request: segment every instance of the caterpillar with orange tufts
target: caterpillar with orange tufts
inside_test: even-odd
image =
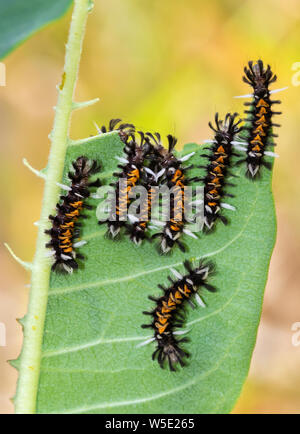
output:
[[[214,264],[210,262],[205,262],[201,260],[197,267],[192,268],[191,263],[186,260],[183,264],[187,271],[187,275],[182,276],[177,270],[170,268],[176,279],[168,278],[172,284],[167,288],[161,285],[157,285],[164,293],[161,297],[157,298],[150,296],[148,298],[156,303],[155,307],[151,312],[144,311],[144,315],[149,315],[153,317],[151,324],[142,325],[142,328],[152,328],[155,336],[138,345],[140,346],[156,341],[157,347],[152,356],[153,361],[157,357],[160,367],[163,368],[165,360],[167,360],[170,370],[175,371],[175,365],[179,363],[182,367],[186,364],[184,358],[189,357],[189,353],[182,348],[180,344],[188,341],[187,337],[179,339],[176,336],[184,333],[174,329],[178,328],[182,328],[184,323],[184,319],[182,311],[187,302],[195,307],[191,300],[193,296],[200,307],[206,307],[198,292],[200,288],[203,287],[212,292],[216,291],[215,287],[207,283],[208,276],[212,275],[214,271]]]
[[[271,94],[287,89],[270,90],[269,86],[277,80],[277,76],[272,71],[269,64],[266,68],[261,59],[256,62],[248,61],[248,67],[244,68],[245,75],[243,77],[243,81],[252,87],[253,93],[248,95],[244,95],[240,97],[251,97],[253,101],[244,103],[247,106],[245,124],[243,128],[244,135],[239,139],[239,150],[246,153],[246,158],[238,160],[237,165],[246,162],[246,175],[251,179],[259,178],[261,166],[263,166],[270,170],[272,166],[270,162],[265,160],[265,156],[274,157],[279,156],[271,150],[267,150],[274,147],[273,139],[279,136],[273,132],[273,127],[281,126],[273,121],[273,115],[281,115],[281,112],[273,110],[273,106],[282,102],[279,100],[271,100]]]
[[[92,207],[83,201],[90,196],[90,187],[99,187],[101,184],[99,179],[93,182],[89,180],[90,176],[100,171],[100,167],[95,160],[90,160],[83,156],[79,156],[72,164],[74,172],[69,171],[68,176],[71,181],[71,186],[59,184],[60,187],[67,191],[67,195],[59,197],[63,202],[56,205],[57,213],[55,216],[50,215],[49,218],[52,223],[52,228],[44,232],[51,236],[51,241],[45,246],[52,249],[50,255],[55,257],[55,261],[52,266],[52,270],[56,270],[71,273],[78,268],[77,259],[85,259],[82,255],[76,252],[76,248],[85,244],[85,241],[74,242],[75,239],[79,237],[80,231],[80,224],[77,220],[87,217],[82,213],[83,209],[91,209]]]

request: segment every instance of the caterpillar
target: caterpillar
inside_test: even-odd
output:
[[[261,166],[271,169],[272,165],[263,158],[266,156],[277,157],[278,155],[273,152],[267,150],[268,147],[273,146],[272,139],[279,136],[273,133],[273,127],[279,127],[280,125],[273,122],[273,115],[278,115],[282,113],[272,110],[272,105],[282,103],[278,100],[271,100],[269,95],[284,89],[280,89],[271,91],[269,89],[270,84],[276,81],[277,77],[272,71],[269,64],[266,69],[261,59],[255,63],[248,61],[248,67],[244,68],[245,75],[242,80],[253,88],[253,94],[243,96],[248,97],[252,97],[252,101],[244,103],[250,109],[244,110],[247,116],[245,120],[246,124],[243,128],[246,134],[246,138],[243,138],[239,149],[246,152],[246,159],[242,159],[237,162],[239,164],[245,162],[247,167],[246,176],[255,180],[259,175]],[[246,146],[245,150],[242,146]]]
[[[208,142],[212,145],[208,148],[203,148],[211,150],[209,154],[201,154],[201,156],[209,160],[208,166],[197,166],[206,170],[206,176],[200,180],[204,183],[204,201],[203,212],[204,221],[203,229],[210,231],[218,218],[226,225],[228,222],[227,218],[220,213],[221,207],[234,210],[234,207],[222,201],[223,196],[234,197],[233,195],[225,192],[225,185],[230,186],[234,186],[234,184],[228,182],[226,178],[229,174],[228,170],[232,165],[231,156],[240,156],[234,150],[236,136],[241,130],[240,124],[241,120],[236,121],[237,113],[231,114],[227,112],[224,121],[220,120],[217,112],[215,118],[215,128],[210,121],[209,126],[214,132],[214,139]]]
[[[173,330],[176,328],[182,328],[184,321],[184,317],[182,311],[186,303],[184,302],[188,302],[194,307],[191,299],[193,295],[200,306],[205,307],[205,305],[198,293],[200,286],[212,292],[216,291],[215,287],[207,283],[207,278],[214,270],[214,265],[208,262],[206,263],[200,260],[199,266],[193,269],[189,261],[185,260],[184,265],[188,273],[183,276],[176,270],[170,268],[176,279],[175,281],[169,276],[171,284],[167,289],[161,285],[157,285],[163,292],[162,296],[158,298],[150,296],[148,298],[156,303],[155,308],[150,312],[144,311],[143,314],[153,316],[152,324],[144,324],[141,328],[152,328],[154,331],[154,336],[139,345],[143,345],[156,340],[157,346],[151,357],[154,361],[156,357],[161,368],[164,368],[164,363],[167,359],[171,372],[176,370],[174,366],[178,363],[182,366],[186,364],[184,358],[189,357],[189,353],[182,349],[180,343],[187,342],[187,338],[178,339],[175,334],[182,334],[182,332]]]
[[[128,136],[123,138],[125,145],[124,149],[125,157],[116,157],[120,163],[117,167],[122,170],[113,174],[116,177],[120,179],[116,182],[109,185],[114,186],[114,193],[109,217],[107,221],[108,227],[108,233],[113,239],[120,233],[121,227],[126,225],[127,215],[127,209],[131,200],[129,196],[130,193],[135,186],[139,184],[143,168],[145,156],[150,151],[150,144],[148,139],[142,132],[138,132],[140,136],[140,143],[137,142],[136,135],[132,132],[126,135]],[[98,222],[101,224],[104,222]]]
[[[168,220],[164,223],[162,232],[154,234],[153,237],[160,237],[160,250],[163,255],[170,252],[174,245],[177,244],[181,251],[185,252],[185,246],[180,240],[181,235],[184,233],[193,237],[197,237],[195,235],[185,228],[187,222],[185,216],[185,194],[184,190],[191,182],[200,180],[198,177],[187,179],[186,172],[194,166],[182,167],[182,162],[186,161],[196,152],[193,152],[179,159],[174,155],[174,151],[177,141],[175,137],[171,135],[167,135],[168,141],[168,149],[164,148],[161,143],[161,136],[156,132],[155,137],[150,133],[147,134],[154,141],[156,154],[161,168],[165,170],[165,179],[167,187],[171,190],[169,212]]]
[[[78,268],[78,264],[76,259],[85,259],[82,255],[75,252],[74,248],[78,247],[86,243],[82,241],[74,244],[74,239],[79,237],[79,226],[78,218],[86,218],[86,215],[81,214],[83,209],[92,209],[90,205],[84,203],[84,200],[90,196],[90,187],[99,187],[101,184],[99,179],[93,182],[88,181],[91,175],[99,172],[101,166],[94,160],[88,160],[85,156],[80,156],[72,164],[74,172],[69,171],[68,176],[71,181],[71,186],[58,185],[67,191],[67,196],[60,196],[61,202],[56,205],[57,214],[54,216],[50,215],[49,218],[52,223],[52,228],[44,232],[51,236],[51,241],[46,244],[46,247],[52,249],[51,255],[56,259],[52,266],[52,270],[56,270],[72,273],[73,270]]]
[[[147,236],[148,224],[154,212],[154,207],[156,202],[157,194],[158,196],[159,179],[164,173],[166,169],[160,169],[160,171],[156,161],[152,159],[149,166],[145,166],[143,172],[143,178],[141,184],[146,190],[146,198],[143,198],[143,200],[139,207],[139,218],[129,215],[129,220],[131,220],[132,224],[128,226],[128,231],[131,239],[135,244],[140,245]]]

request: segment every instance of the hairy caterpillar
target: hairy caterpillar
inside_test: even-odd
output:
[[[185,216],[185,187],[189,185],[191,182],[200,180],[196,177],[190,179],[186,176],[186,172],[193,166],[183,167],[182,162],[187,161],[194,153],[194,152],[179,159],[174,155],[174,151],[177,141],[175,137],[171,135],[167,135],[168,141],[168,149],[164,148],[161,143],[161,138],[159,133],[155,133],[155,138],[152,134],[148,133],[154,143],[156,155],[160,166],[165,172],[165,183],[172,193],[170,197],[170,206],[169,208],[170,214],[163,226],[162,232],[157,233],[152,237],[160,237],[160,249],[163,254],[169,253],[176,243],[182,251],[185,251],[185,246],[180,240],[183,233],[185,233],[195,238],[195,235],[185,228],[187,222]]]
[[[201,155],[209,160],[208,166],[198,166],[206,170],[206,175],[201,180],[204,184],[204,228],[210,231],[218,218],[226,225],[228,220],[222,215],[221,210],[222,207],[233,210],[235,210],[234,207],[222,201],[224,196],[234,197],[233,195],[225,192],[225,186],[234,186],[226,180],[229,174],[228,170],[232,165],[231,156],[240,156],[234,150],[236,136],[241,130],[240,124],[241,120],[236,120],[238,113],[233,114],[227,113],[223,122],[219,118],[218,113],[215,114],[215,128],[209,121],[209,126],[214,132],[214,140],[208,141],[212,145],[208,148],[210,153]]]
[[[51,236],[51,241],[45,245],[47,248],[51,248],[55,261],[52,266],[52,270],[58,269],[70,273],[79,267],[76,258],[83,259],[82,255],[75,252],[74,248],[84,244],[86,242],[80,241],[74,244],[74,239],[79,237],[79,226],[78,218],[87,218],[82,213],[83,208],[90,209],[92,208],[83,201],[90,196],[90,187],[99,187],[101,184],[98,178],[95,182],[89,182],[89,177],[93,174],[99,172],[100,167],[95,160],[90,161],[86,157],[82,156],[77,158],[72,164],[74,172],[69,172],[68,176],[71,181],[71,186],[59,185],[67,191],[67,195],[59,198],[63,201],[56,205],[57,212],[56,216],[49,215],[49,218],[52,222],[52,228],[44,231]]]
[[[142,312],[146,315],[149,315],[153,317],[151,324],[142,325],[142,328],[152,328],[154,331],[154,337],[145,341],[142,345],[146,344],[152,341],[156,341],[157,347],[152,356],[153,361],[157,357],[160,367],[164,368],[164,361],[167,360],[171,371],[175,370],[174,366],[178,363],[183,367],[185,364],[184,358],[190,356],[184,349],[180,348],[180,344],[187,341],[187,338],[176,339],[177,332],[173,329],[183,327],[184,318],[181,312],[188,301],[193,306],[191,299],[193,295],[200,306],[205,306],[198,293],[199,289],[203,287],[208,290],[214,292],[215,288],[211,285],[207,283],[207,278],[213,271],[214,267],[212,263],[200,261],[199,266],[193,269],[189,261],[185,261],[184,265],[187,271],[186,275],[182,276],[177,270],[171,269],[176,279],[175,281],[169,277],[171,284],[168,288],[158,285],[163,292],[162,296],[158,298],[150,296],[148,298],[156,303],[155,308],[150,312]]]
[[[264,156],[278,157],[278,155],[271,151],[266,150],[270,147],[275,146],[272,139],[278,135],[273,133],[273,127],[279,127],[280,125],[273,122],[273,115],[278,115],[282,113],[272,109],[273,104],[279,104],[280,100],[271,100],[271,94],[285,89],[281,89],[270,91],[269,88],[270,84],[276,81],[278,77],[271,71],[270,64],[265,68],[262,61],[258,59],[257,63],[248,62],[248,68],[244,67],[245,76],[243,76],[243,81],[250,85],[253,89],[253,94],[243,96],[248,97],[252,97],[252,101],[244,103],[248,108],[245,112],[247,116],[245,125],[242,130],[246,132],[246,138],[243,138],[239,148],[242,151],[246,152],[246,158],[238,161],[238,164],[245,162],[247,167],[246,175],[253,179],[258,176],[262,165],[269,169],[272,167],[270,163],[264,160]]]
[[[129,196],[132,189],[140,183],[143,169],[145,156],[149,152],[150,146],[148,138],[141,132],[139,132],[140,138],[140,143],[137,142],[136,136],[132,131],[123,138],[125,145],[124,149],[125,157],[116,157],[120,164],[117,166],[121,171],[113,174],[116,177],[120,179],[110,185],[114,187],[114,196],[111,205],[110,215],[107,221],[109,234],[113,239],[119,234],[122,227],[126,225],[128,206],[130,204],[131,200]]]

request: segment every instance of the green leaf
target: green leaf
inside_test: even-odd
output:
[[[226,228],[220,221],[214,233],[200,236],[199,240],[188,239],[189,251],[185,254],[176,249],[171,256],[160,256],[152,243],[137,247],[125,237],[117,243],[104,237],[105,227],[97,225],[95,210],[88,212],[89,218],[84,221],[82,238],[89,242],[79,250],[87,257],[82,268],[71,276],[52,273],[45,326],[37,404],[37,413],[228,413],[239,395],[247,374],[256,337],[270,257],[275,239],[275,219],[271,185],[271,173],[263,169],[263,178],[257,182],[250,182],[244,175],[244,166],[233,169],[240,177],[234,181],[238,187],[231,188],[236,197],[228,201],[237,208],[236,212],[225,210],[223,214],[230,218],[230,223]],[[219,289],[217,293],[202,292],[207,308],[187,309],[187,323],[189,342],[184,346],[191,354],[188,365],[174,373],[162,369],[151,358],[155,343],[138,348],[137,345],[151,335],[141,327],[148,320],[141,312],[152,308],[153,304],[146,296],[160,294],[157,284],[166,284],[170,266],[183,271],[182,260],[207,256],[216,263],[216,275],[209,281]],[[89,139],[79,145],[69,147],[64,174],[64,182],[71,162],[82,154],[102,162],[102,180],[109,184],[116,166],[115,155],[122,155],[122,145],[116,132]],[[185,147],[184,154],[196,150],[193,163],[200,162],[198,145],[190,144]],[[97,205],[97,200],[90,198],[89,203]]]
[[[65,13],[71,4],[73,0],[25,0],[0,0],[0,58],[4,57],[26,39],[39,29],[48,23],[58,18]]]

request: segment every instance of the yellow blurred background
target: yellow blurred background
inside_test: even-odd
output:
[[[300,413],[300,346],[292,346],[292,325],[300,320],[300,260],[299,256],[300,236],[299,220],[300,146],[300,91],[292,69],[293,64],[300,61],[300,9],[298,0],[238,0],[109,0],[95,0],[95,9],[89,19],[76,96],[79,101],[100,96],[101,102],[94,106],[73,114],[72,138],[82,138],[96,133],[93,123],[104,124],[113,116],[134,122],[139,128],[156,130],[177,135],[181,144],[193,141],[200,142],[209,137],[208,121],[212,119],[215,112],[242,111],[242,100],[234,99],[234,95],[249,93],[250,89],[241,80],[243,66],[251,59],[261,58],[272,66],[278,77],[276,88],[290,86],[279,98],[283,100],[277,152],[281,155],[276,161],[273,181],[278,223],[278,239],[272,259],[257,342],[248,379],[233,413]],[[19,256],[25,260],[31,260],[35,249],[36,228],[33,224],[39,217],[43,187],[43,183],[22,165],[22,158],[26,157],[35,168],[45,167],[49,148],[48,136],[52,125],[57,94],[55,86],[60,82],[64,57],[64,49],[70,18],[70,12],[64,18],[42,30],[5,59],[7,74],[7,86],[0,88],[0,128],[1,134],[0,185],[2,202],[1,223],[1,288],[0,321],[5,323],[7,331],[7,347],[0,347],[0,413],[13,412],[13,406],[8,399],[14,394],[17,372],[5,362],[17,356],[21,348],[22,332],[15,318],[22,317],[26,311],[29,277],[12,259],[3,247],[3,242],[8,242]]]

